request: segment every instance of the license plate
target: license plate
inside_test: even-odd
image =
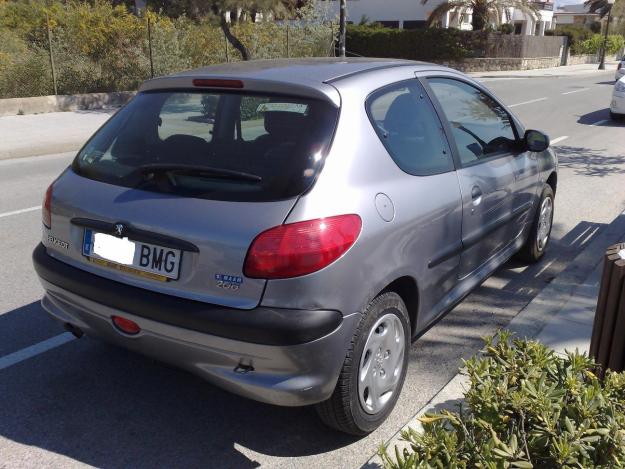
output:
[[[120,238],[86,229],[84,234],[83,247],[83,255],[87,256],[92,262],[124,272],[131,273],[156,280],[164,281],[178,279],[182,252],[179,250],[131,240],[127,238]]]

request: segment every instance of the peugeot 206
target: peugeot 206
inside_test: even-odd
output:
[[[194,372],[218,386],[251,399],[283,406],[313,405],[326,425],[360,436],[376,429],[393,409],[405,380],[410,344],[513,255],[534,263],[542,257],[550,238],[557,181],[557,161],[546,134],[528,129],[483,85],[452,69],[419,62],[382,59],[306,59],[249,62],[210,67],[146,81],[134,98],[99,129],[47,191],[43,205],[43,238],[32,257],[45,291],[42,307],[74,334],[94,336]]]

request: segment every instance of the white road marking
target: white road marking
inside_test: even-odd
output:
[[[554,145],[563,141],[569,138],[568,136],[563,136],[556,138],[550,141],[551,145]]]
[[[8,217],[14,215],[30,212],[41,209],[41,206],[34,206],[36,207],[32,207],[13,211],[2,213],[0,213],[0,218]]]
[[[11,366],[60,346],[77,338],[70,333],[66,332],[15,352],[0,358],[0,371]]]
[[[566,95],[576,93],[586,91],[590,89],[588,88],[581,88],[583,89],[579,89],[567,92],[562,93],[562,95]]]
[[[589,125],[591,126],[599,126],[605,123],[609,122],[608,118],[603,120],[599,121],[592,124]]]
[[[532,100],[528,101],[514,104],[507,106],[510,107],[514,107],[537,102],[543,101],[549,99],[546,97],[541,97],[543,98],[539,98]]]

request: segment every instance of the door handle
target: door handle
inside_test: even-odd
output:
[[[473,206],[478,206],[481,202],[483,193],[480,187],[476,185],[474,185],[471,192],[472,202]]]
[[[472,199],[474,199],[474,200],[479,198],[483,195],[482,191],[480,187],[476,185],[477,186],[473,186],[471,193]]]

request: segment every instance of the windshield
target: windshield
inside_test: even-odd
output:
[[[206,199],[256,202],[287,199],[300,195],[310,187],[320,169],[335,128],[338,111],[328,103],[306,98],[244,93],[179,91],[161,92],[140,93],[103,126],[79,153],[72,166],[75,172],[87,178],[126,187]]]

